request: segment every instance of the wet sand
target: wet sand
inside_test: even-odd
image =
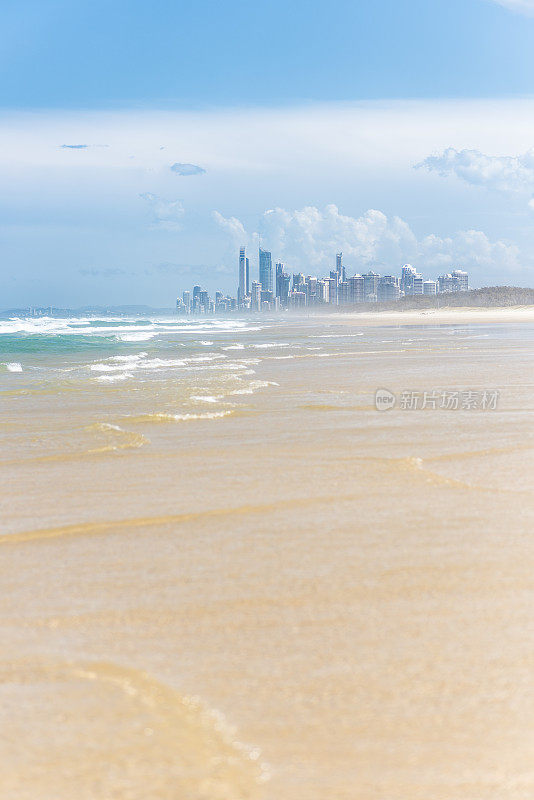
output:
[[[75,391],[52,402],[34,394],[11,406],[5,425],[20,438],[4,455],[1,539],[0,788],[1,800],[236,800],[377,800],[528,800],[534,793],[534,649],[532,572],[534,565],[532,325],[476,325],[434,332],[388,324],[365,352],[334,344],[352,324],[355,337],[364,323],[359,317],[314,322],[325,346],[287,359],[274,347],[255,366],[255,379],[275,385],[241,396],[229,416],[161,422],[142,420],[137,407],[156,391],[151,385],[94,393],[89,409]],[[372,397],[376,389],[497,388],[501,394],[498,410],[375,411]],[[80,439],[66,450],[31,447],[23,424],[32,412],[48,432],[67,414]],[[307,322],[289,323],[265,339],[291,343]],[[125,430],[130,439],[115,430],[87,431],[96,416]],[[172,385],[157,389],[159,409]],[[136,412],[127,425],[123,409]]]

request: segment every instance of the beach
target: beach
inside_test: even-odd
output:
[[[473,307],[444,307],[436,309],[432,309],[393,311],[369,312],[350,312],[341,315],[352,323],[359,320],[365,325],[401,324],[412,323],[420,325],[427,324],[460,324],[473,322],[494,324],[524,322],[534,322],[534,306],[517,306],[512,307],[477,308]]]
[[[5,800],[345,800],[530,800],[534,792],[533,586],[533,414],[534,309],[526,308],[208,319],[29,319],[0,321],[2,417],[0,568],[3,588],[0,612],[0,799]],[[389,390],[397,400],[391,411],[376,411],[375,391]]]

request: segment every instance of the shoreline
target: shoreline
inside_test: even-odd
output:
[[[497,307],[487,308],[465,307],[395,311],[388,310],[372,312],[353,312],[331,315],[332,319],[353,323],[358,321],[366,325],[379,325],[386,322],[392,324],[429,324],[442,323],[446,324],[465,323],[487,323],[534,322],[534,306]]]

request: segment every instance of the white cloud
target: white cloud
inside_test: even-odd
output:
[[[415,252],[416,244],[415,237],[407,224],[397,217],[390,219],[380,211],[372,210],[357,218],[341,214],[335,205],[329,204],[323,210],[310,206],[299,210],[289,211],[279,208],[268,211],[263,215],[260,227],[262,240],[284,259],[302,269],[313,270],[319,268],[332,269],[336,251],[342,250],[347,263],[357,268],[374,263],[393,264],[402,259],[402,253]]]
[[[498,4],[504,7],[517,12],[529,15],[534,15],[534,0],[493,0]]]
[[[330,268],[337,248],[344,249],[346,264],[358,270],[374,260],[385,273],[407,260],[416,262],[427,275],[450,258],[454,264],[470,258],[474,284],[486,283],[491,266],[475,268],[477,263],[514,265],[514,252],[508,242],[515,242],[526,256],[516,282],[525,285],[534,281],[533,260],[527,255],[534,252],[534,214],[525,208],[533,192],[526,188],[529,178],[517,178],[517,165],[499,166],[492,185],[526,187],[503,191],[468,192],[464,180],[443,180],[437,188],[434,177],[412,169],[414,164],[447,148],[484,154],[525,154],[534,144],[534,98],[507,100],[408,101],[305,105],[281,108],[246,108],[169,112],[151,110],[0,112],[0,183],[16,188],[0,202],[2,237],[13,274],[27,274],[29,288],[44,273],[63,287],[82,248],[85,254],[79,267],[126,267],[142,275],[149,264],[177,262],[204,265],[197,279],[210,290],[235,291],[236,247],[247,243],[256,275],[257,235],[292,267],[319,272],[324,264]],[[136,285],[125,276],[107,279],[106,302],[135,297]],[[206,169],[205,176],[180,178],[169,166],[179,158]],[[146,295],[157,306],[171,287],[163,280],[150,282]],[[474,253],[468,234],[450,234],[468,230],[486,231],[487,238],[479,242],[480,254]],[[223,283],[207,265],[227,263],[234,277]],[[267,239],[277,225],[285,239],[280,250]],[[61,144],[106,143],[108,147],[61,148]],[[228,221],[226,229],[213,221],[212,211],[217,208]],[[277,209],[298,209],[305,224],[290,210],[287,226]],[[23,304],[28,298],[10,293],[3,304]],[[271,219],[257,222],[265,208],[276,210]],[[422,245],[427,232],[441,235]],[[325,211],[331,201],[344,212]],[[92,301],[97,302],[99,289],[95,280]],[[369,208],[385,211],[360,214]]]
[[[181,220],[185,213],[184,206],[180,200],[170,200],[148,192],[139,195],[139,197],[148,203],[151,213],[152,220],[151,227],[155,229],[164,230],[178,230],[182,229]]]
[[[0,167],[16,163],[18,168],[79,166],[90,169],[152,170],[173,180],[169,153],[186,152],[192,166],[207,169],[206,179],[221,173],[269,175],[276,170],[309,174],[312,167],[314,177],[339,173],[345,177],[369,168],[394,169],[421,159],[429,152],[451,146],[460,149],[468,145],[484,152],[520,152],[531,146],[534,121],[534,102],[528,99],[496,100],[367,102],[348,104],[319,104],[281,109],[234,109],[227,111],[167,112],[158,111],[88,112],[0,112]],[[66,160],[62,142],[69,144],[105,142],[107,147],[89,146],[82,160]],[[166,142],[164,151],[160,149],[162,138]],[[135,153],[135,164],[128,158]]]
[[[380,211],[372,210],[357,218],[341,214],[335,205],[329,205],[322,209],[311,207],[290,211],[280,208],[267,211],[262,216],[259,227],[264,245],[272,250],[274,258],[282,260],[288,268],[321,275],[327,274],[334,266],[335,253],[341,250],[348,269],[353,273],[377,267],[384,271],[397,273],[401,263],[413,262],[427,277],[460,266],[468,269],[479,268],[489,275],[518,270],[521,266],[519,248],[501,241],[491,242],[484,232],[473,230],[461,231],[450,237],[443,238],[433,234],[418,239],[407,223],[398,217],[390,218]],[[257,240],[258,234],[247,233],[241,222],[236,218],[226,219],[216,211],[214,217],[220,226],[235,239],[233,243]]]
[[[469,184],[505,192],[534,192],[534,148],[518,156],[489,156],[477,150],[457,150],[450,146],[439,155],[431,155],[418,164],[415,168],[426,168],[444,177],[455,175]]]
[[[232,246],[235,248],[249,244],[250,238],[244,227],[243,223],[235,217],[226,218],[217,211],[213,211],[213,217],[218,225],[228,234],[232,241]]]
[[[443,238],[432,234],[425,237],[418,243],[418,258],[422,270],[428,266],[439,272],[449,269],[454,266],[459,266],[482,273],[490,278],[498,278],[498,282],[502,282],[503,277],[502,273],[517,273],[523,265],[519,249],[516,245],[497,240],[492,242],[484,232],[475,230],[461,231],[450,237]]]

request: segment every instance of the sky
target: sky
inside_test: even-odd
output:
[[[428,278],[459,267],[470,271],[472,285],[534,285],[534,5],[534,0],[389,0],[254,2],[95,0],[89,4],[62,0],[3,0],[0,9],[0,308],[40,305],[71,306],[142,303],[172,307],[177,295],[194,284],[235,294],[238,247],[248,246],[254,273],[259,242],[290,270],[325,275],[342,249],[349,274],[369,269],[396,274],[404,262],[412,263]]]

